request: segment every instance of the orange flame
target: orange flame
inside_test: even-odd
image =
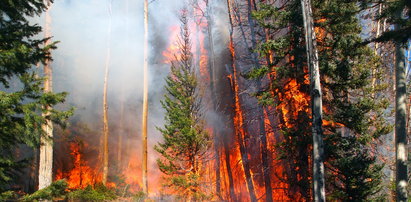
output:
[[[163,63],[165,63],[169,64],[177,59],[178,59],[178,54],[179,48],[177,43],[180,30],[179,26],[171,26],[169,29],[169,43],[168,47],[164,52],[163,50],[162,54],[164,58]]]
[[[84,188],[90,185],[94,185],[98,182],[101,182],[102,178],[101,174],[87,165],[87,163],[84,159],[79,143],[70,143],[70,148],[71,152],[70,153],[72,157],[73,161],[73,169],[66,173],[64,173],[60,170],[57,171],[56,180],[66,178],[68,183],[68,189],[75,189]]]

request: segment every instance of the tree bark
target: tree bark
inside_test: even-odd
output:
[[[211,88],[213,110],[216,112],[217,110],[217,103],[216,97],[217,99],[216,79],[215,70],[216,72],[215,63],[214,43],[212,29],[213,22],[211,17],[212,13],[211,7],[208,0],[205,0],[206,6],[206,11],[207,27],[209,46],[211,54],[209,58],[211,64],[209,73],[210,75],[210,90]],[[219,151],[220,143],[220,139],[217,133],[215,126],[213,127],[214,145],[216,165],[215,167],[216,183],[216,191],[217,195],[221,198],[221,177],[220,172],[221,168],[220,161],[220,149]]]
[[[227,138],[226,137],[223,141],[224,146],[225,158],[225,162],[227,170],[228,179],[229,183],[229,194],[231,200],[232,198],[232,201],[237,201],[236,198],[234,187],[234,183],[232,170],[231,166],[230,155],[230,149]]]
[[[312,115],[312,123],[313,145],[313,172],[314,200],[319,202],[325,201],[325,191],[324,168],[324,149],[323,142],[322,119],[322,96],[320,80],[319,68],[318,53],[316,45],[316,37],[314,29],[313,17],[310,0],[301,0],[303,17],[304,21],[305,35],[306,46],[307,52],[307,61],[309,66],[310,76],[310,87]]]
[[[49,111],[52,110],[51,106],[45,105],[46,112],[41,115],[45,118],[45,123],[41,126],[45,134],[41,136],[40,144],[39,163],[39,189],[45,188],[52,183],[53,171],[52,172],[53,164],[53,124],[49,117],[50,115]],[[44,68],[45,79],[44,84],[44,93],[52,92],[52,72],[51,61],[47,60],[45,63]],[[49,11],[51,7],[51,2],[47,0],[46,3],[48,7],[47,11],[45,13],[45,37],[47,38],[51,37],[51,17]],[[45,46],[50,45],[50,40],[46,40]]]
[[[403,43],[395,41],[395,46],[396,52],[395,67],[396,75],[395,82],[396,91],[395,102],[395,139],[396,161],[396,193],[397,201],[408,201],[407,190],[408,183],[407,170],[407,144],[406,121],[406,84],[405,61],[405,48]],[[402,14],[402,10],[398,10],[396,16],[401,19]],[[395,29],[399,30],[401,28],[399,24],[395,25]]]
[[[372,78],[371,82],[372,90],[372,98],[375,98],[375,91],[377,79],[377,69],[378,68],[374,67],[372,69]],[[379,37],[381,28],[381,21],[379,18],[376,23],[377,24],[375,32],[375,36],[376,38]],[[378,55],[379,44],[380,43],[376,42],[374,44],[374,54],[377,55]],[[378,14],[380,15],[382,11],[382,4],[380,4],[379,7]]]
[[[234,124],[235,132],[238,141],[242,162],[243,167],[246,180],[246,182],[250,197],[250,201],[255,202],[257,201],[255,190],[249,164],[248,156],[244,142],[243,136],[245,131],[244,129],[243,120],[239,120],[241,121],[241,125],[235,126],[237,124]],[[239,116],[238,113],[242,113],[239,94],[238,78],[238,74],[235,63],[233,32],[232,9],[232,4],[231,0],[227,0],[228,11],[230,23],[230,47],[232,55],[232,68],[233,68],[231,85],[233,92],[234,96],[233,103],[235,107],[234,112],[234,117]]]
[[[147,194],[148,193],[147,164],[147,158],[148,153],[147,146],[147,132],[148,110],[148,0],[145,0],[144,3],[144,64],[143,69],[144,73],[144,77],[143,100],[143,105],[142,128],[142,135],[143,153],[142,172],[142,176],[143,192]]]
[[[109,136],[108,114],[107,94],[108,86],[108,80],[109,70],[111,55],[111,49],[110,47],[111,43],[111,39],[112,19],[111,1],[110,1],[108,9],[109,21],[108,30],[107,49],[105,67],[104,85],[103,94],[103,171],[102,182],[105,186],[107,182],[107,181],[109,166],[108,160],[109,160],[108,138]]]
[[[267,140],[267,136],[264,118],[264,107],[259,104],[257,108],[259,127],[259,135],[261,138],[261,153],[262,165],[262,170],[265,186],[266,197],[266,201],[273,201],[272,190],[271,180],[270,173],[269,157],[267,152],[268,148]],[[252,50],[256,50],[257,43],[255,27],[255,23],[252,17],[252,8],[256,9],[255,7],[256,5],[254,1],[248,0],[248,20],[251,34],[251,38]],[[258,54],[255,52],[251,53],[254,64],[257,69],[261,67],[258,58]],[[261,79],[257,79],[256,85],[258,91],[261,89]]]

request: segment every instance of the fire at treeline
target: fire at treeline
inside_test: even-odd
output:
[[[411,50],[411,0],[376,1],[372,0],[343,1],[339,0],[178,0],[4,0],[0,5],[0,201],[293,201],[408,201],[408,136],[411,131],[411,98],[409,94]]]

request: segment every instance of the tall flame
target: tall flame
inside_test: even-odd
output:
[[[73,162],[73,168],[69,171],[65,173],[60,169],[57,171],[56,178],[58,180],[63,178],[67,179],[69,189],[75,189],[84,188],[90,185],[93,185],[97,183],[102,181],[102,175],[97,170],[92,168],[88,165],[87,161],[85,161],[80,143],[72,142],[70,145],[70,150],[71,150],[70,154],[72,158]],[[86,146],[88,145],[83,145]]]

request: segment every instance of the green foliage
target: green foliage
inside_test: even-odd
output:
[[[200,190],[201,184],[201,176],[197,174],[193,173],[190,173],[186,175],[179,175],[173,176],[168,179],[169,184],[165,184],[166,187],[171,187],[178,193],[177,197],[183,200],[203,201],[211,199],[211,195],[208,195],[204,192]]]
[[[382,188],[381,183],[382,172],[381,171],[384,166],[376,163],[376,156],[370,156],[368,149],[354,138],[352,137],[347,137],[333,136],[328,139],[327,143],[329,154],[331,161],[328,161],[332,167],[328,170],[329,174],[328,182],[329,186],[334,188],[332,194],[329,196],[331,200],[354,201],[382,200],[382,197],[372,197],[379,193]]]
[[[17,201],[18,196],[17,193],[16,193],[13,191],[5,191],[7,192],[0,193],[0,201]]]
[[[69,193],[68,196],[69,201],[86,201],[91,202],[108,201],[113,200],[117,198],[115,191],[108,188],[101,184],[97,184],[94,188],[91,186],[87,186],[86,188],[77,190],[74,191]]]
[[[396,30],[387,30],[382,33],[379,37],[368,40],[366,43],[375,42],[373,41],[379,42],[396,41],[400,42],[404,44],[411,38],[411,1],[407,0],[391,0],[387,1],[367,0],[360,0],[363,9],[370,7],[375,6],[375,4],[382,3],[383,7],[381,14],[376,19],[383,19],[387,22],[391,24],[395,24],[400,26],[400,29]],[[399,17],[398,12],[403,10],[403,15]]]
[[[322,72],[324,91],[328,91],[324,100],[324,106],[328,109],[327,118],[337,123],[343,124],[345,132],[344,137],[338,132],[340,127],[330,125],[324,127],[326,132],[336,137],[330,139],[324,152],[329,154],[327,161],[332,166],[327,169],[331,170],[325,178],[334,178],[335,187],[330,191],[330,196],[336,196],[344,201],[357,200],[361,201],[373,199],[381,189],[381,172],[383,165],[378,165],[375,159],[368,151],[369,143],[390,132],[392,128],[384,119],[384,112],[388,105],[387,98],[382,96],[376,97],[371,97],[367,90],[371,88],[371,69],[380,69],[380,63],[378,58],[368,46],[358,46],[362,41],[360,36],[361,28],[357,15],[359,8],[357,2],[344,2],[333,0],[326,3],[315,1],[314,6],[316,10],[316,19],[326,19],[322,22],[318,21],[318,25],[327,35],[318,40],[321,72]],[[385,88],[376,85],[374,90],[376,94]],[[339,174],[334,175],[333,170]]]
[[[182,26],[179,47],[180,54],[171,65],[171,73],[166,79],[166,93],[165,98],[161,103],[166,112],[165,115],[165,123],[164,127],[159,129],[163,136],[163,142],[156,145],[154,149],[161,154],[162,158],[158,159],[157,162],[160,170],[166,175],[167,186],[173,190],[178,194],[186,198],[201,198],[202,194],[200,189],[201,175],[200,170],[205,157],[205,154],[210,145],[210,138],[204,128],[204,120],[202,119],[201,104],[199,97],[198,81],[192,63],[192,55],[187,18],[184,14],[181,18]],[[181,192],[182,188],[185,192]]]
[[[67,189],[68,183],[64,180],[59,180],[54,182],[49,186],[43,189],[37,191],[32,194],[28,195],[22,197],[21,201],[28,201],[32,202],[33,201],[52,200],[56,198],[64,198],[67,193],[66,191]]]
[[[272,58],[266,66],[270,69],[263,72],[267,75],[259,75],[260,78],[268,78],[271,84],[265,89],[261,89],[257,96],[259,99],[259,104],[274,106],[280,116],[279,121],[279,129],[283,137],[283,142],[278,142],[276,146],[276,151],[279,151],[277,158],[285,162],[284,165],[288,166],[286,174],[287,178],[283,180],[290,184],[289,196],[297,196],[309,200],[311,199],[310,192],[310,147],[312,140],[311,135],[310,118],[308,112],[308,106],[298,106],[302,108],[296,108],[300,103],[293,99],[296,91],[300,92],[302,96],[309,97],[308,85],[304,81],[307,71],[304,65],[306,49],[301,42],[304,40],[301,10],[301,1],[288,1],[282,8],[278,8],[274,5],[264,3],[260,5],[260,9],[253,14],[259,26],[266,28],[266,33],[272,36],[260,41],[257,46],[258,52],[262,61],[267,61],[267,58]],[[300,86],[290,86],[292,81],[297,81]],[[292,99],[286,99],[286,95],[291,93]],[[258,71],[253,69],[251,72]],[[267,73],[271,74],[270,78]]]
[[[371,87],[371,69],[380,68],[380,60],[368,46],[362,46],[361,29],[358,18],[359,4],[355,1],[329,0],[325,1],[315,0],[312,5],[317,36],[321,81],[323,92],[324,118],[330,122],[339,124],[328,124],[323,126],[325,136],[337,136],[332,143],[333,147],[326,147],[325,152],[327,156],[326,163],[329,163],[328,170],[342,170],[335,178],[339,186],[350,186],[350,189],[340,189],[336,186],[327,188],[327,192],[332,196],[347,198],[354,198],[371,199],[380,189],[382,166],[376,164],[375,159],[366,151],[369,143],[382,135],[388,134],[393,128],[384,119],[389,102],[385,96],[369,97],[370,92],[377,94],[383,90],[387,85],[382,84]],[[260,27],[265,28],[261,36],[271,36],[260,40],[256,50],[259,54],[262,61],[267,61],[264,70],[257,69],[251,70],[248,78],[270,78],[270,85],[257,94],[260,104],[275,106],[280,117],[279,129],[284,137],[283,142],[277,143],[277,151],[294,151],[281,153],[278,158],[287,162],[288,169],[287,180],[293,190],[307,200],[311,200],[310,163],[312,143],[309,105],[303,105],[294,99],[296,91],[302,96],[309,97],[308,72],[304,42],[305,41],[301,4],[298,0],[286,1],[280,8],[267,2],[259,5],[259,9],[252,14]],[[340,130],[348,131],[344,135],[350,137],[350,145],[345,145],[337,141],[349,141],[341,136]],[[348,172],[349,165],[359,170],[361,176],[353,172]],[[296,81],[298,85],[288,88],[292,82]],[[345,152],[348,146],[353,153]],[[285,97],[291,90],[293,95]],[[333,176],[328,172],[327,179]],[[364,179],[372,179],[365,183]],[[269,56],[273,59],[267,62]],[[347,158],[341,160],[342,155]],[[342,180],[344,177],[351,180]]]
[[[7,0],[1,2],[0,9],[0,83],[2,86],[0,92],[0,150],[2,151],[0,155],[0,191],[5,190],[9,188],[9,184],[16,176],[16,171],[23,167],[25,161],[17,161],[14,157],[13,152],[19,144],[24,144],[34,148],[39,146],[40,137],[44,134],[41,125],[45,123],[47,119],[64,126],[65,121],[71,115],[72,111],[62,112],[44,106],[54,106],[65,101],[66,93],[43,93],[43,78],[38,77],[33,71],[34,66],[40,64],[44,64],[47,60],[51,60],[50,51],[55,48],[55,42],[47,46],[44,45],[47,39],[35,39],[33,38],[41,32],[41,27],[37,25],[29,23],[27,18],[40,15],[46,8],[44,1],[36,0],[19,0],[13,1]],[[50,110],[50,116],[46,117],[42,117],[41,113],[45,114]]]

